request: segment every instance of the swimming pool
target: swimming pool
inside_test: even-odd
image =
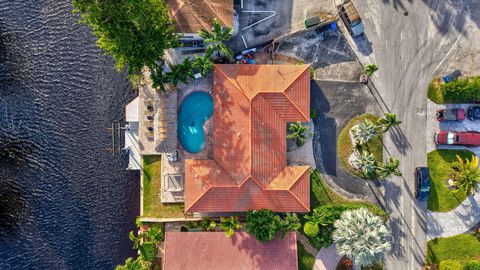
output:
[[[191,153],[198,153],[205,147],[205,137],[203,127],[206,120],[211,117],[213,110],[213,99],[207,92],[194,92],[185,97],[179,109],[177,130],[179,139],[182,146],[185,150]]]

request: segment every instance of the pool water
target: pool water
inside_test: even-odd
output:
[[[179,108],[178,123],[177,127],[179,140],[183,148],[190,153],[198,153],[205,147],[205,137],[203,127],[204,123],[210,118],[213,112],[213,99],[207,92],[194,92],[186,96]]]

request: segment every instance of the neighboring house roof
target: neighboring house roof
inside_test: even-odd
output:
[[[308,65],[235,65],[216,65],[214,72],[213,160],[185,160],[185,212],[242,212],[252,209],[267,208],[277,212],[308,212],[310,208],[310,183],[308,166],[287,166],[286,157],[286,142],[287,122],[309,121],[310,95],[310,78]]]
[[[237,232],[229,238],[226,237],[224,232],[167,232],[165,235],[163,265],[163,270],[186,270],[197,269],[201,270],[214,269],[245,270],[298,270],[296,237],[296,233],[292,232],[288,233],[284,238],[278,237],[266,243],[260,243],[252,236],[244,232]]]
[[[169,10],[169,14],[175,21],[177,31],[181,33],[196,33],[201,29],[211,30],[213,19],[217,18],[222,25],[233,28],[234,12],[233,0],[166,0]]]

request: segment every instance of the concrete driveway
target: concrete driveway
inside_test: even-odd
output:
[[[386,260],[386,269],[421,269],[425,260],[426,228],[426,213],[413,197],[414,184],[413,173],[416,166],[426,166],[426,111],[427,107],[426,90],[434,75],[440,74],[449,69],[448,61],[465,48],[471,48],[473,43],[478,47],[480,19],[480,3],[475,0],[432,0],[428,1],[412,0],[405,1],[399,0],[353,0],[363,19],[366,29],[364,38],[354,39],[347,37],[362,64],[376,63],[380,68],[372,79],[374,84],[371,88],[378,103],[384,111],[392,111],[404,122],[385,137],[386,153],[399,158],[403,177],[394,177],[385,183],[384,188],[379,189],[379,196],[384,202],[390,214],[389,226],[392,231],[394,240],[393,250]]]

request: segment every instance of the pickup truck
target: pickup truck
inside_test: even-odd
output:
[[[362,21],[356,9],[351,0],[347,0],[343,2],[343,4],[338,7],[339,15],[346,27],[349,33],[354,37],[358,36],[364,33],[364,26]]]

